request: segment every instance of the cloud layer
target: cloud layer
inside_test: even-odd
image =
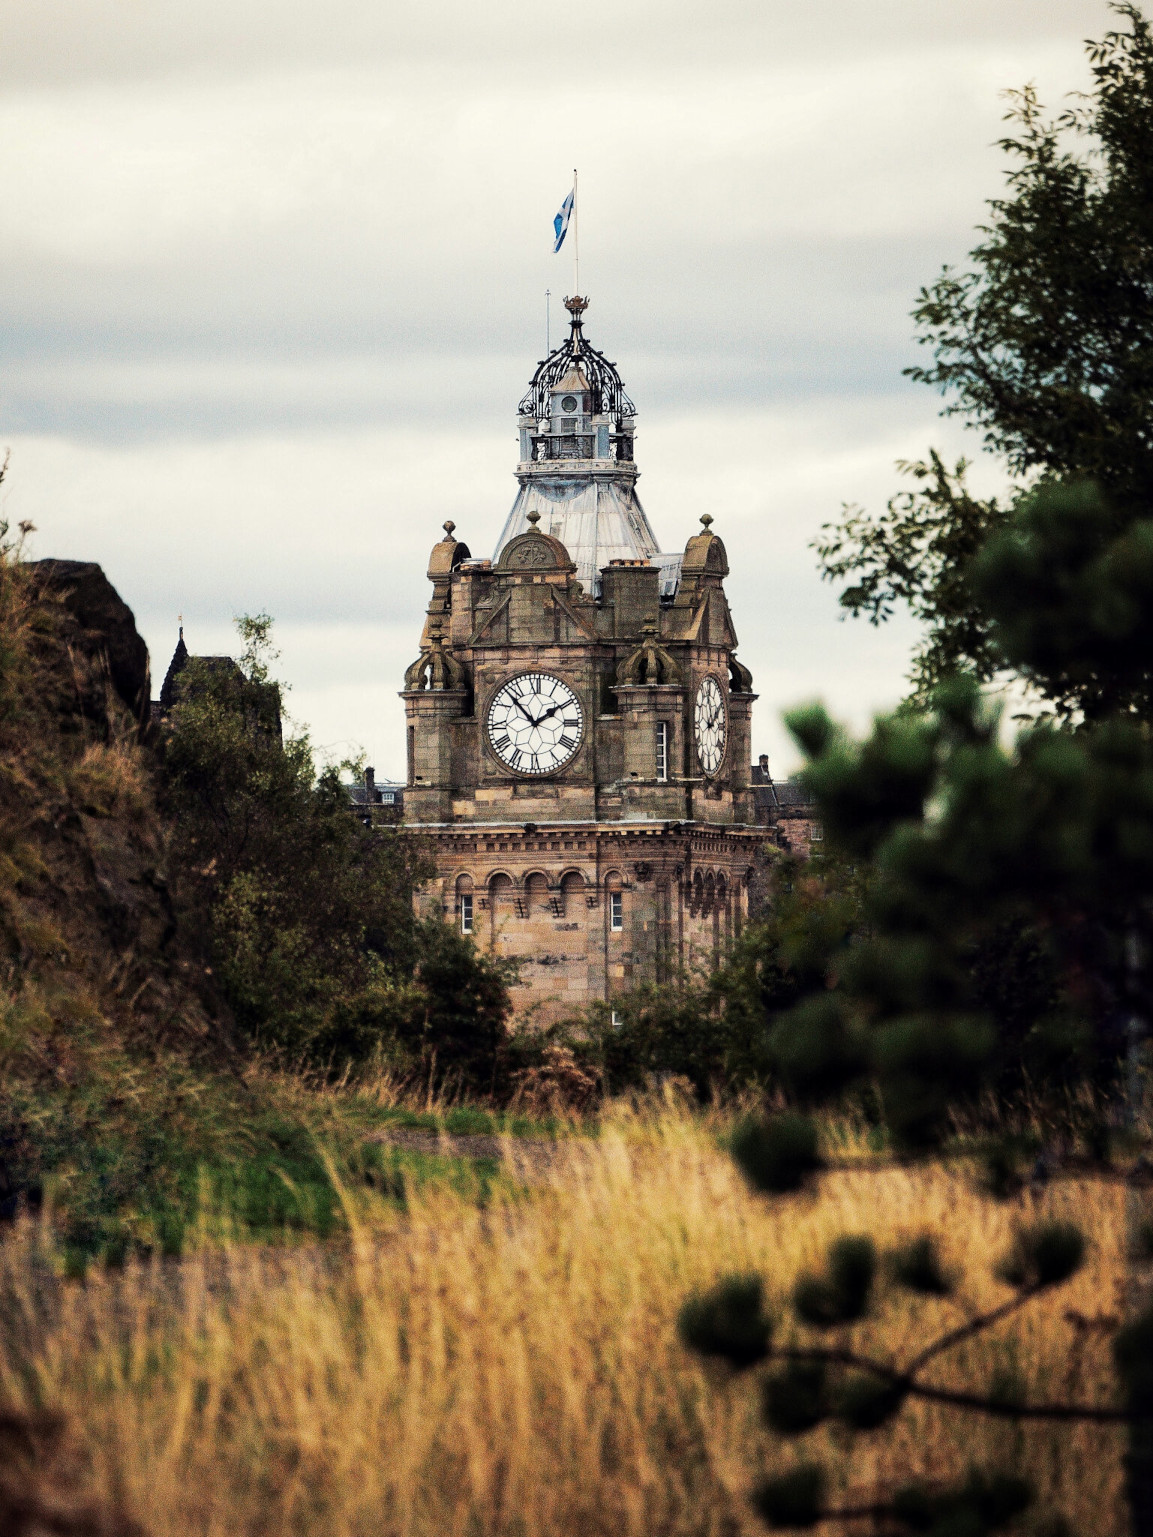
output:
[[[162,671],[181,611],[193,649],[224,649],[232,614],[266,608],[277,616],[294,708],[326,746],[364,745],[382,774],[402,770],[398,684],[416,641],[428,548],[451,515],[477,552],[492,544],[513,495],[514,406],[544,345],[545,289],[571,291],[571,265],[548,254],[550,218],[580,165],[582,287],[592,295],[588,333],[617,360],[641,412],[641,494],[665,548],[678,548],[706,509],[728,541],[742,654],[761,688],[756,735],[783,768],[792,760],[778,710],[816,692],[857,723],[899,694],[910,634],[838,624],[834,595],[818,583],[807,543],[844,500],[880,500],[894,488],[893,459],[959,441],[899,371],[913,358],[907,314],[919,285],[962,254],[1004,167],[996,150],[1005,88],[1034,78],[1049,101],[1088,82],[1081,40],[1109,24],[1105,6],[1076,0],[793,5],[777,0],[693,6],[672,0],[585,4],[576,19],[504,3],[306,3],[45,0],[8,17],[0,105],[0,438],[14,449],[3,514],[37,522],[39,552],[100,559],[137,613]]]

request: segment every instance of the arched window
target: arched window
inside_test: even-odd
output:
[[[622,932],[624,928],[624,902],[622,876],[617,872],[613,872],[605,877],[605,889],[609,931],[615,933]]]
[[[456,912],[461,933],[470,934],[474,931],[474,893],[472,876],[460,875],[456,882]]]
[[[541,873],[535,873],[528,876],[525,883],[526,914],[546,913],[550,911],[548,884],[546,876]]]
[[[586,882],[581,874],[571,870],[563,876],[561,883],[561,898],[563,914],[569,920],[579,917],[586,908]]]
[[[514,886],[511,877],[503,873],[492,875],[489,884],[490,901],[494,922],[509,916],[514,908]]]

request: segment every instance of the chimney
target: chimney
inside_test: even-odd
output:
[[[366,802],[371,805],[377,803],[378,797],[375,785],[375,772],[374,767],[370,766],[364,769],[364,782],[366,794]]]
[[[769,771],[769,760],[767,754],[761,754],[759,758],[759,767],[764,780],[768,782],[770,778]]]

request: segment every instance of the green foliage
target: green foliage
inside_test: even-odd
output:
[[[800,1277],[794,1286],[793,1301],[796,1312],[804,1322],[822,1329],[854,1321],[862,1317],[868,1307],[876,1270],[876,1250],[868,1235],[846,1235],[836,1240],[830,1247],[826,1270],[823,1274],[806,1274]]]
[[[953,1490],[933,1491],[921,1485],[911,1485],[897,1492],[892,1503],[892,1514],[910,1533],[927,1533],[931,1537],[983,1537],[987,1533],[1003,1529],[1030,1506],[1033,1497],[1031,1487],[1022,1479],[1002,1474],[987,1475],[974,1470],[963,1485]]]
[[[914,483],[914,489],[895,494],[882,514],[874,516],[855,506],[846,507],[840,524],[825,524],[814,544],[822,576],[831,582],[852,578],[839,595],[839,604],[854,616],[865,615],[874,626],[884,623],[901,606],[924,626],[924,636],[914,654],[911,672],[914,700],[920,702],[947,677],[963,668],[984,681],[993,678],[1003,663],[988,631],[988,619],[969,588],[966,569],[991,535],[1001,528],[1008,513],[995,499],[981,500],[970,493],[966,480],[968,465],[962,458],[951,470],[933,449],[927,461],[899,462],[897,469]],[[802,737],[807,751],[817,755],[821,748]]]
[[[764,1310],[763,1283],[757,1275],[733,1275],[723,1279],[707,1293],[687,1299],[678,1315],[678,1332],[683,1344],[703,1355],[720,1358],[740,1372],[762,1361],[768,1353],[772,1325]]]
[[[859,1352],[848,1329],[828,1344],[777,1343],[767,1329],[756,1336],[756,1347],[737,1359],[741,1367],[768,1361],[759,1383],[761,1421],[775,1435],[798,1439],[832,1420],[844,1435],[869,1434],[887,1425],[915,1398],[1005,1417],[1052,1416],[1052,1404],[1032,1405],[1015,1384],[994,1384],[985,1393],[941,1388],[934,1369],[945,1356],[994,1326],[1040,1290],[1063,1284],[1077,1271],[1084,1253],[1084,1237],[1071,1223],[1047,1222],[1020,1229],[1007,1273],[1020,1295],[928,1340],[904,1368]],[[869,1518],[893,1532],[982,1537],[1010,1525],[1033,1501],[1032,1486],[1010,1469],[971,1470],[963,1483],[951,1486],[910,1485],[861,1504],[832,1508],[826,1503],[827,1472],[820,1463],[808,1463],[756,1486],[752,1504],[767,1523],[776,1528],[812,1526],[819,1521]],[[858,1322],[878,1301],[876,1252],[866,1235],[842,1236],[830,1246],[824,1272],[798,1276],[792,1291],[793,1310],[801,1327],[822,1332]],[[681,1339],[699,1353],[730,1358],[750,1336],[750,1320],[763,1318],[763,1295],[758,1277],[730,1277],[682,1312]],[[1153,1309],[1122,1333],[1114,1350],[1120,1378],[1127,1394],[1127,1413],[1149,1413],[1153,1400],[1153,1374],[1150,1370],[1153,1313]],[[923,1236],[889,1257],[887,1272],[898,1285],[927,1297],[938,1297],[950,1290],[933,1243]],[[1057,1413],[1099,1417],[1098,1407],[1066,1405]],[[1065,1531],[1059,1517],[1040,1530]]]
[[[855,1431],[870,1431],[878,1429],[887,1423],[902,1409],[906,1400],[906,1393],[901,1385],[879,1379],[866,1373],[848,1375],[840,1385],[835,1406],[836,1418]]]
[[[763,1193],[784,1193],[801,1188],[824,1164],[819,1151],[819,1134],[815,1122],[806,1117],[793,1114],[784,1114],[768,1119],[748,1116],[738,1123],[731,1136],[730,1149],[735,1160],[753,1189]]]
[[[766,1374],[761,1383],[761,1413],[766,1425],[779,1434],[787,1436],[801,1435],[821,1424],[831,1412],[827,1367],[823,1361],[808,1361],[792,1359],[779,1370]]]
[[[971,680],[955,680],[937,693],[932,714],[883,718],[862,745],[829,730],[826,751],[804,771],[817,800],[829,843],[871,858],[854,927],[826,941],[823,972],[809,968],[809,996],[769,1021],[768,1053],[799,1096],[826,1100],[856,1078],[877,1082],[889,1128],[898,1142],[911,1147],[932,1146],[947,1132],[949,1109],[991,1082],[1006,1091],[1027,1081],[1045,1093],[1093,1072],[1106,1085],[1116,1062],[1118,1000],[1147,991],[1153,923],[1144,896],[1153,886],[1153,743],[1142,726],[1123,718],[1075,734],[1042,724],[1022,734],[1010,749],[997,741],[996,716]],[[889,775],[906,790],[884,798]]]
[[[176,825],[177,896],[185,922],[198,934],[237,1022],[253,1042],[338,1068],[384,1051],[425,1075],[434,1072],[486,1089],[491,1087],[509,1006],[506,970],[444,924],[415,922],[413,888],[431,869],[417,841],[386,827],[365,827],[350,812],[346,793],[333,768],[316,773],[307,736],[281,737],[282,693],[271,677],[271,619],[261,615],[237,621],[244,647],[240,667],[191,660],[181,675],[163,746],[167,803]]]
[[[763,1085],[781,1078],[783,1043],[771,1041],[771,1021],[823,983],[828,954],[853,934],[860,909],[861,876],[835,858],[818,867],[783,857],[773,869],[773,900],[765,917],[747,925],[714,975],[705,982],[683,979],[673,985],[646,985],[613,997],[613,1009],[594,1007],[573,1046],[602,1072],[606,1090],[616,1092],[645,1087],[655,1076],[671,1074],[688,1081],[702,1100],[715,1091]]]
[[[953,1289],[951,1281],[943,1270],[935,1240],[929,1235],[921,1235],[897,1250],[890,1257],[890,1266],[893,1277],[897,1284],[913,1292],[928,1296],[947,1296]]]
[[[935,355],[932,364],[909,372],[949,396],[949,409],[982,428],[987,446],[1003,456],[1016,474],[1039,470],[1060,476],[1086,475],[1147,498],[1153,483],[1153,452],[1147,440],[1147,407],[1153,376],[1147,341],[1153,320],[1153,34],[1137,6],[1116,7],[1129,26],[1089,46],[1095,88],[1076,107],[1047,120],[1032,88],[1014,93],[1008,119],[1017,131],[1000,142],[1011,161],[1006,196],[991,202],[982,236],[965,273],[946,272],[917,301],[918,340]]]
[[[1146,425],[1153,371],[1153,217],[1153,34],[1136,5],[1117,6],[1126,24],[1089,48],[1094,85],[1079,106],[1048,119],[1031,87],[1013,94],[1002,151],[1010,158],[1005,195],[992,201],[965,271],[948,270],[920,293],[913,317],[933,362],[908,372],[947,396],[946,413],[964,416],[1016,479],[1006,503],[976,498],[966,488],[964,462],[949,470],[934,452],[927,462],[900,466],[916,483],[876,518],[852,507],[814,543],[826,579],[847,582],[839,601],[879,624],[902,604],[924,623],[927,636],[913,663],[914,696],[921,704],[942,680],[961,669],[987,681],[1007,667],[1021,672],[1062,711],[1098,715],[1119,707],[1150,708],[1150,660],[1147,634],[1153,541],[1146,513],[1153,487],[1153,451]]]
[[[612,1010],[597,1006],[590,1012],[589,1029],[596,1066],[602,1070],[606,1086],[611,1093],[645,1087],[655,1076],[672,1074],[689,1082],[700,1097],[706,1097],[712,1085],[741,1076],[750,1058],[757,1053],[757,1039],[742,1039],[718,1017],[714,998],[707,987],[688,982],[681,986],[646,984],[613,998]]]
[[[1134,1414],[1153,1419],[1153,1304],[1150,1304],[1119,1332],[1113,1343],[1114,1362],[1123,1388],[1127,1408]]]
[[[797,1467],[782,1475],[761,1481],[754,1492],[753,1505],[757,1512],[768,1525],[775,1529],[787,1528],[804,1529],[813,1527],[821,1520],[828,1477],[821,1465],[809,1463]]]
[[[1079,1269],[1084,1257],[1084,1237],[1078,1228],[1070,1222],[1048,1221],[1025,1227],[1017,1232],[1012,1250],[1000,1266],[1001,1277],[1019,1289],[1040,1290],[1063,1283]]]
[[[974,1110],[984,1090],[1028,1090],[1044,1105],[1090,1074],[1097,1090],[1113,1087],[1125,1029],[1132,1051],[1151,990],[1153,945],[1153,445],[1153,31],[1134,4],[1118,4],[1125,26],[1090,46],[1094,91],[1055,121],[1046,120],[1031,88],[1013,97],[1007,194],[993,203],[967,272],[946,272],[920,295],[915,317],[934,361],[912,375],[942,390],[1016,478],[1003,502],[978,500],[938,456],[904,469],[915,483],[877,519],[852,508],[816,542],[825,577],[845,581],[841,604],[879,624],[903,603],[926,625],[909,707],[876,721],[866,740],[854,743],[815,705],[790,716],[831,854],[865,868],[853,923],[818,946],[794,1002],[765,1007],[769,1056],[798,1100],[827,1101],[857,1083],[877,1089],[893,1143],[922,1152],[942,1143],[958,1105]],[[1153,1419],[1153,1310],[1119,1333],[1113,1350],[1126,1408],[1030,1402],[1010,1376],[982,1391],[944,1389],[924,1377],[944,1356],[1079,1271],[1086,1243],[1074,1224],[1051,1221],[1021,1227],[999,1272],[1017,1295],[924,1343],[905,1368],[859,1352],[848,1329],[831,1344],[772,1346],[763,1391],[770,1426],[797,1435],[832,1417],[849,1432],[877,1429],[915,1397],[1007,1419],[1132,1419],[1128,1470],[1135,1531],[1148,1529],[1149,1421]],[[978,1537],[1011,1524],[1031,1503],[1031,1489],[1010,1470],[975,1472],[956,1489],[910,1488],[856,1510],[825,1507],[823,1471],[813,1465],[760,1488],[756,1506],[770,1524],[802,1526],[869,1515],[887,1530]],[[792,1305],[802,1327],[823,1331],[860,1319],[877,1292],[872,1244],[860,1237],[834,1245],[825,1271],[796,1279]],[[1002,747],[997,711],[981,699],[980,684],[1013,675],[1044,701],[1048,718]],[[889,1260],[893,1282],[929,1298],[950,1289],[934,1249],[922,1238]],[[999,1195],[1016,1188],[1015,1148],[1003,1139],[990,1150],[986,1179]]]
[[[1046,482],[1019,501],[1012,515],[975,556],[967,573],[969,587],[988,620],[990,636],[1003,662],[1066,714],[1098,719],[1116,711],[1134,709],[1149,717],[1153,696],[1153,520],[1124,512],[1124,504],[1107,497],[1094,481]]]

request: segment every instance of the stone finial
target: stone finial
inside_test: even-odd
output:
[[[460,690],[467,687],[467,675],[463,666],[446,647],[442,620],[431,618],[428,631],[428,643],[422,649],[419,657],[405,673],[406,691],[418,691],[429,689],[433,691]]]
[[[618,683],[626,685],[634,684],[649,685],[677,683],[681,681],[679,669],[668,651],[661,646],[657,638],[658,628],[652,621],[643,623],[642,630],[643,639],[637,650],[620,665],[617,675]]]
[[[446,537],[451,539],[456,526],[453,520],[449,519],[442,524],[445,531]]]
[[[710,514],[706,513],[701,515],[699,520],[707,531],[714,520]]]
[[[536,525],[540,520],[540,512],[534,509],[527,514],[527,521],[533,526],[534,530]]]

